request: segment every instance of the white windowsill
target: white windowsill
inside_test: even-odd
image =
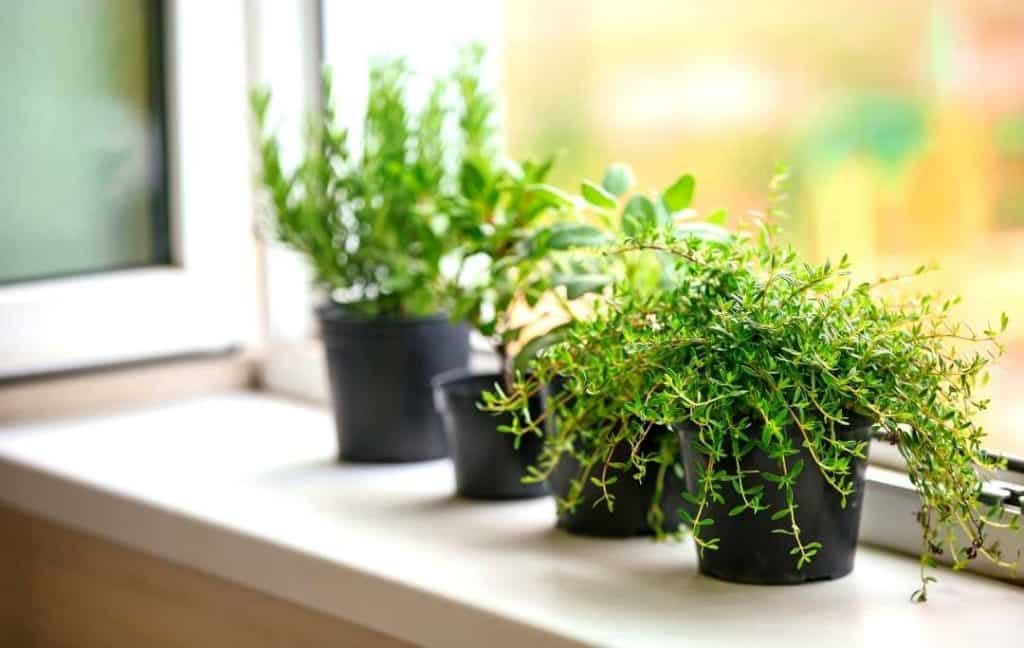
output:
[[[240,393],[199,399],[114,415],[0,428],[0,502],[418,644],[430,646],[717,645],[832,645],[955,645],[1013,641],[1005,634],[1024,603],[1020,587],[968,574],[940,571],[930,603],[915,606],[907,601],[917,582],[917,560],[861,546],[854,575],[837,581],[794,587],[752,587],[723,583],[697,575],[692,545],[657,544],[645,539],[610,541],[577,538],[553,530],[554,512],[550,499],[510,503],[479,503],[452,499],[452,469],[446,460],[398,467],[334,464],[335,441],[331,418],[325,410],[258,394]]]

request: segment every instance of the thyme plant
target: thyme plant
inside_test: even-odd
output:
[[[706,237],[668,227],[652,227],[629,234],[613,254],[655,251],[675,258],[674,282],[655,299],[639,300],[629,286],[620,284],[596,318],[576,322],[564,341],[534,361],[533,375],[520,377],[513,390],[488,399],[494,409],[517,412],[524,398],[558,376],[568,376],[571,406],[556,402],[554,411],[560,425],[576,426],[574,432],[552,436],[532,478],[543,479],[561,453],[573,452],[587,468],[584,477],[605,490],[622,463],[610,459],[616,446],[630,447],[629,463],[638,469],[645,461],[634,452],[654,425],[689,424],[696,429],[694,446],[703,458],[696,471],[697,493],[687,495],[694,509],[683,515],[701,552],[717,550],[716,521],[707,514],[710,502],[723,502],[726,489],[735,492],[742,502],[727,514],[769,516],[777,525],[774,532],[790,538],[795,565],[800,569],[814,560],[822,545],[801,531],[801,509],[793,487],[802,470],[816,470],[844,501],[853,494],[855,462],[865,458],[866,442],[843,433],[853,417],[864,417],[901,452],[921,503],[921,585],[912,599],[925,601],[936,556],[948,552],[956,569],[979,557],[1009,568],[1015,564],[988,535],[996,527],[1018,528],[1018,515],[981,499],[983,481],[1001,465],[983,451],[984,432],[974,417],[989,405],[976,391],[987,378],[986,369],[1002,350],[998,338],[1008,319],[978,332],[952,315],[956,300],[929,293],[894,298],[893,287],[927,270],[865,282],[852,280],[850,261],[807,263],[779,239],[783,177],[773,180],[771,205],[729,237]],[[754,450],[767,454],[778,466],[772,471],[741,470],[738,460]],[[515,434],[541,433],[538,422],[521,413],[510,431]],[[762,497],[767,488],[783,492],[785,505],[770,509]],[[799,457],[803,447],[812,459],[805,464]]]
[[[445,281],[442,266],[450,224],[446,208],[457,189],[454,166],[449,152],[453,147],[445,137],[452,112],[447,100],[449,79],[437,79],[423,106],[414,111],[405,94],[411,71],[402,59],[378,61],[371,66],[369,94],[363,125],[363,145],[357,156],[350,149],[348,131],[338,123],[329,73],[323,74],[323,109],[308,121],[305,155],[293,171],[286,171],[281,161],[279,141],[268,123],[269,91],[256,89],[250,97],[260,136],[260,178],[266,188],[273,214],[272,231],[279,240],[305,256],[309,261],[316,285],[347,311],[358,315],[399,317],[431,315],[443,307]],[[487,124],[463,119],[455,139],[470,143],[487,139]]]

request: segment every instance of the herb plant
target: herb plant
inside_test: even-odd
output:
[[[588,271],[593,265],[574,258],[571,249],[597,245],[609,238],[601,229],[575,219],[578,207],[571,197],[545,183],[555,160],[516,162],[504,159],[498,152],[494,97],[482,87],[480,69],[484,50],[471,47],[452,77],[459,96],[458,124],[465,135],[458,177],[458,191],[452,196],[449,207],[451,219],[450,240],[461,262],[448,290],[452,320],[463,320],[492,341],[506,369],[510,367],[510,350],[523,339],[524,327],[512,320],[513,309],[520,304],[535,308],[542,297],[550,294],[568,317],[572,313],[568,302],[605,286],[608,277]],[[517,357],[521,364],[556,336],[552,334],[535,338]]]
[[[450,225],[446,209],[455,186],[455,174],[444,135],[452,112],[446,101],[447,79],[437,80],[424,105],[416,112],[408,104],[406,88],[411,72],[401,59],[378,61],[371,66],[369,95],[363,127],[363,144],[358,156],[350,150],[348,132],[337,120],[329,73],[323,74],[323,110],[308,121],[305,155],[294,171],[287,172],[281,163],[279,142],[268,125],[269,91],[254,90],[250,99],[260,134],[260,177],[267,190],[274,218],[271,228],[279,240],[303,254],[310,263],[316,284],[347,311],[358,315],[401,317],[429,315],[442,309],[445,280],[441,269]],[[486,125],[468,121],[457,132],[467,143],[483,139]]]
[[[665,513],[660,505],[669,471],[681,474],[677,438],[664,427],[642,419],[629,409],[634,395],[641,387],[638,372],[619,372],[632,350],[610,345],[591,348],[580,335],[586,330],[599,339],[604,328],[613,325],[615,313],[642,312],[638,322],[619,322],[624,326],[646,326],[643,311],[678,281],[674,255],[655,249],[608,249],[599,255],[597,277],[616,279],[615,306],[598,302],[594,319],[570,324],[548,343],[553,344],[508,391],[500,389],[484,397],[485,409],[518,414],[506,431],[516,435],[538,434],[546,439],[537,465],[530,467],[525,482],[549,480],[559,463],[571,457],[580,467],[570,482],[568,492],[557,500],[560,511],[574,512],[581,505],[604,506],[613,513],[616,495],[610,487],[621,478],[656,481],[647,517],[649,527],[661,536],[665,527]],[[694,188],[693,176],[683,175],[660,195],[628,194],[634,182],[631,171],[623,165],[611,165],[600,184],[586,181],[581,185],[582,200],[590,219],[628,241],[643,232],[664,229],[721,241],[730,239],[720,212],[702,221],[690,207]],[[531,420],[526,404],[531,397],[545,389],[549,391],[545,413]],[[584,501],[587,485],[598,487],[600,495],[593,501]]]
[[[707,515],[709,502],[723,502],[725,489],[736,492],[743,502],[728,515],[763,515],[778,523],[775,532],[790,537],[795,564],[800,569],[814,560],[822,545],[801,532],[801,513],[792,487],[802,470],[816,470],[844,500],[853,494],[855,462],[865,457],[866,441],[848,438],[841,429],[856,416],[868,418],[878,432],[898,447],[921,501],[921,586],[913,600],[925,601],[936,556],[948,551],[957,569],[978,556],[1008,567],[1014,564],[987,535],[992,527],[1018,528],[1017,516],[980,500],[985,475],[1000,465],[982,450],[984,432],[973,420],[989,403],[975,392],[1001,348],[997,337],[1008,321],[979,332],[956,320],[950,312],[957,300],[932,295],[893,296],[895,286],[928,269],[868,282],[853,281],[846,256],[837,263],[808,264],[779,239],[783,172],[773,181],[771,206],[728,237],[700,236],[671,227],[652,227],[630,232],[614,254],[657,252],[675,258],[673,280],[656,299],[638,300],[628,286],[619,285],[595,318],[575,322],[566,339],[533,362],[533,375],[521,377],[511,392],[489,398],[492,408],[516,412],[526,396],[557,376],[567,376],[570,395],[554,408],[560,426],[574,426],[575,431],[553,437],[532,478],[544,478],[561,453],[573,452],[588,469],[584,477],[605,488],[622,463],[610,461],[617,445],[635,449],[629,460],[638,472],[646,462],[634,452],[654,425],[688,424],[696,428],[694,445],[706,462],[697,468],[697,493],[687,494],[694,508],[683,515],[701,552],[717,550],[716,521]],[[739,459],[757,449],[776,461],[775,471],[739,470]],[[539,433],[538,422],[520,413],[511,433]],[[762,499],[766,488],[783,492],[785,505],[771,510]],[[802,447],[813,459],[805,465],[798,456]]]

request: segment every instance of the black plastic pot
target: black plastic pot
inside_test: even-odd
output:
[[[325,347],[331,394],[339,442],[339,457],[341,461],[364,462],[415,462],[447,456],[447,446],[440,419],[434,409],[430,381],[438,373],[468,365],[468,330],[464,327],[452,327],[444,316],[402,319],[352,317],[333,305],[317,309]]]
[[[811,562],[797,570],[797,557],[791,553],[794,545],[791,536],[773,533],[773,529],[787,528],[785,521],[771,521],[772,513],[785,507],[785,492],[766,482],[762,502],[771,508],[755,515],[747,511],[731,518],[728,512],[740,503],[739,495],[730,487],[722,487],[723,503],[709,502],[702,517],[715,520],[703,533],[720,539],[718,550],[706,550],[699,557],[700,573],[724,580],[749,584],[782,585],[840,578],[852,572],[861,517],[866,461],[855,461],[855,493],[847,498],[846,507],[842,506],[840,496],[822,477],[807,449],[802,447],[802,437],[793,439],[805,464],[794,488],[797,520],[804,542],[819,542],[823,545]],[[698,431],[691,424],[676,425],[680,440],[688,490],[695,495],[698,487],[694,463],[707,461],[707,457],[693,448],[692,441]],[[741,470],[779,473],[778,463],[756,448],[740,459]],[[843,438],[868,441],[872,423],[863,418],[855,418],[843,431]],[[732,456],[718,464],[731,475],[735,472]],[[754,480],[747,479],[748,486],[762,482]]]
[[[574,511],[559,511],[557,526],[572,534],[601,537],[624,537],[654,535],[655,531],[647,520],[656,489],[657,466],[650,464],[643,482],[639,482],[630,474],[620,474],[617,481],[607,488],[614,496],[614,510],[610,512],[604,502],[594,505],[601,495],[601,489],[589,482],[584,485],[581,502]],[[664,513],[663,532],[674,532],[680,524],[680,512],[686,504],[681,495],[685,487],[683,481],[670,469],[666,474],[660,504]],[[553,493],[561,499],[568,495],[571,480],[577,477],[581,465],[567,453],[562,455],[549,480]],[[641,452],[648,454],[656,453],[660,446],[660,435],[671,434],[668,429],[656,427],[652,429],[641,445]],[[628,462],[629,448],[622,444],[613,452],[612,461]]]
[[[550,493],[546,483],[522,483],[521,479],[526,473],[526,467],[535,463],[543,445],[543,439],[533,434],[522,437],[518,450],[515,446],[515,436],[497,431],[498,426],[510,424],[512,417],[508,414],[495,415],[481,410],[476,406],[482,399],[482,393],[501,381],[502,377],[497,373],[475,374],[465,370],[455,370],[436,377],[433,382],[436,409],[441,415],[454,462],[457,494],[468,498],[490,500],[518,499],[543,496]],[[542,399],[538,397],[529,404],[536,416],[542,411]]]

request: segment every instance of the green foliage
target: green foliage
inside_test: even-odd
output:
[[[519,363],[519,378],[512,388],[484,394],[484,409],[515,413],[513,424],[503,431],[519,436],[533,433],[546,439],[538,463],[529,469],[526,482],[546,481],[565,454],[574,458],[581,466],[566,495],[558,500],[560,510],[572,511],[581,505],[604,506],[613,511],[616,499],[609,487],[621,478],[655,480],[656,487],[647,516],[652,528],[661,535],[665,515],[659,506],[667,472],[681,473],[677,437],[663,427],[643,420],[628,411],[642,374],[615,371],[626,364],[633,349],[608,345],[595,350],[583,345],[582,331],[594,333],[613,323],[608,304],[598,304],[598,315],[587,323],[568,324],[537,343],[538,349],[529,349],[529,357],[544,352],[531,364]],[[676,257],[661,251],[614,246],[638,234],[651,234],[666,228],[678,230],[680,237],[705,236],[700,232],[684,233],[699,221],[717,236],[730,236],[724,229],[679,212],[689,206],[694,186],[692,175],[681,176],[664,194],[675,196],[666,200],[660,195],[627,194],[634,181],[630,168],[620,164],[610,166],[601,185],[585,181],[580,188],[585,219],[603,224],[601,230],[565,224],[555,229],[554,238],[570,240],[590,250],[589,266],[597,270],[594,274],[576,273],[565,284],[568,297],[615,282],[617,299],[627,296],[638,310],[658,300],[663,291],[677,281]],[[532,420],[524,407],[531,396],[551,386],[545,414]],[[595,502],[583,502],[583,492],[588,483],[598,487],[600,494]],[[601,358],[573,357],[583,350],[601,352]],[[647,321],[642,317],[631,325],[644,326]]]
[[[592,265],[576,261],[571,253],[575,249],[601,244],[608,237],[590,225],[568,222],[574,212],[562,200],[553,199],[549,188],[542,184],[551,167],[552,160],[541,163],[529,161],[518,164],[507,162],[500,166],[472,163],[472,175],[480,179],[479,191],[463,192],[452,205],[453,238],[458,242],[457,253],[461,260],[458,272],[450,287],[453,319],[466,321],[484,335],[493,339],[500,352],[519,337],[522,329],[512,327],[509,319],[510,309],[519,297],[533,307],[543,295],[561,287],[568,300],[602,289],[608,282]]]
[[[850,264],[845,255],[838,263],[808,264],[777,239],[783,174],[773,180],[771,207],[728,236],[706,236],[707,220],[700,228],[656,227],[628,235],[613,255],[652,253],[671,256],[671,279],[655,297],[640,294],[629,282],[617,281],[613,295],[591,320],[574,322],[561,343],[542,354],[512,389],[487,398],[490,409],[515,413],[527,396],[553,380],[564,382],[543,417],[516,420],[509,431],[518,434],[536,433],[545,418],[555,417],[557,433],[549,437],[533,478],[544,479],[564,452],[573,454],[584,467],[585,477],[619,471],[641,472],[647,458],[632,456],[625,466],[609,462],[615,447],[636,448],[655,426],[686,423],[696,428],[694,446],[704,459],[696,471],[697,493],[688,496],[696,511],[687,521],[701,552],[719,548],[715,522],[706,516],[709,502],[721,502],[723,489],[735,489],[744,502],[729,515],[766,515],[778,523],[776,532],[792,539],[795,565],[802,567],[813,561],[822,545],[801,531],[800,512],[792,486],[802,470],[816,470],[843,499],[853,495],[855,462],[865,457],[866,442],[842,433],[853,416],[866,417],[899,448],[921,500],[922,586],[914,600],[926,599],[932,555],[948,551],[958,567],[978,556],[1009,567],[987,530],[997,527],[1016,527],[1016,518],[979,501],[984,475],[1000,465],[982,451],[984,433],[973,418],[989,404],[974,393],[990,362],[1002,351],[997,338],[1008,322],[978,333],[949,314],[956,301],[925,293],[909,299],[886,298],[886,286],[904,278],[900,276],[860,283],[850,280]],[[777,470],[759,473],[739,470],[739,459],[757,449],[777,462]],[[783,492],[785,505],[771,509],[760,500],[765,488]],[[806,464],[800,459],[801,448],[811,457]]]
[[[571,253],[576,248],[598,246],[609,237],[594,226],[572,221],[577,203],[555,187],[545,184],[555,159],[517,163],[502,159],[496,146],[495,99],[481,86],[480,71],[484,51],[470,48],[452,78],[459,92],[461,111],[458,116],[464,147],[459,174],[459,191],[450,201],[451,228],[448,243],[460,261],[459,269],[448,290],[452,319],[465,321],[492,340],[503,356],[509,344],[517,340],[523,331],[509,321],[510,309],[519,298],[533,307],[545,293],[554,293],[559,287],[570,301],[590,292],[601,290],[608,282],[591,265],[576,262]],[[554,336],[544,336],[527,345],[523,362]]]
[[[371,65],[369,94],[363,125],[363,146],[358,156],[350,151],[347,132],[337,121],[329,73],[323,74],[323,110],[309,120],[304,158],[291,173],[282,168],[278,140],[268,122],[269,92],[254,89],[250,98],[260,134],[260,177],[267,191],[273,218],[270,228],[281,241],[304,255],[312,268],[315,283],[350,312],[368,316],[415,316],[435,313],[443,308],[445,279],[441,270],[449,233],[449,205],[455,192],[472,184],[474,179],[456,176],[444,135],[452,110],[445,102],[450,80],[438,79],[423,106],[417,112],[410,108],[405,91],[411,72],[403,60],[382,60]],[[485,116],[486,106],[461,104],[459,134],[465,156],[484,157],[492,129]],[[465,59],[481,56],[476,47],[466,52]],[[461,98],[471,96],[460,86]]]

